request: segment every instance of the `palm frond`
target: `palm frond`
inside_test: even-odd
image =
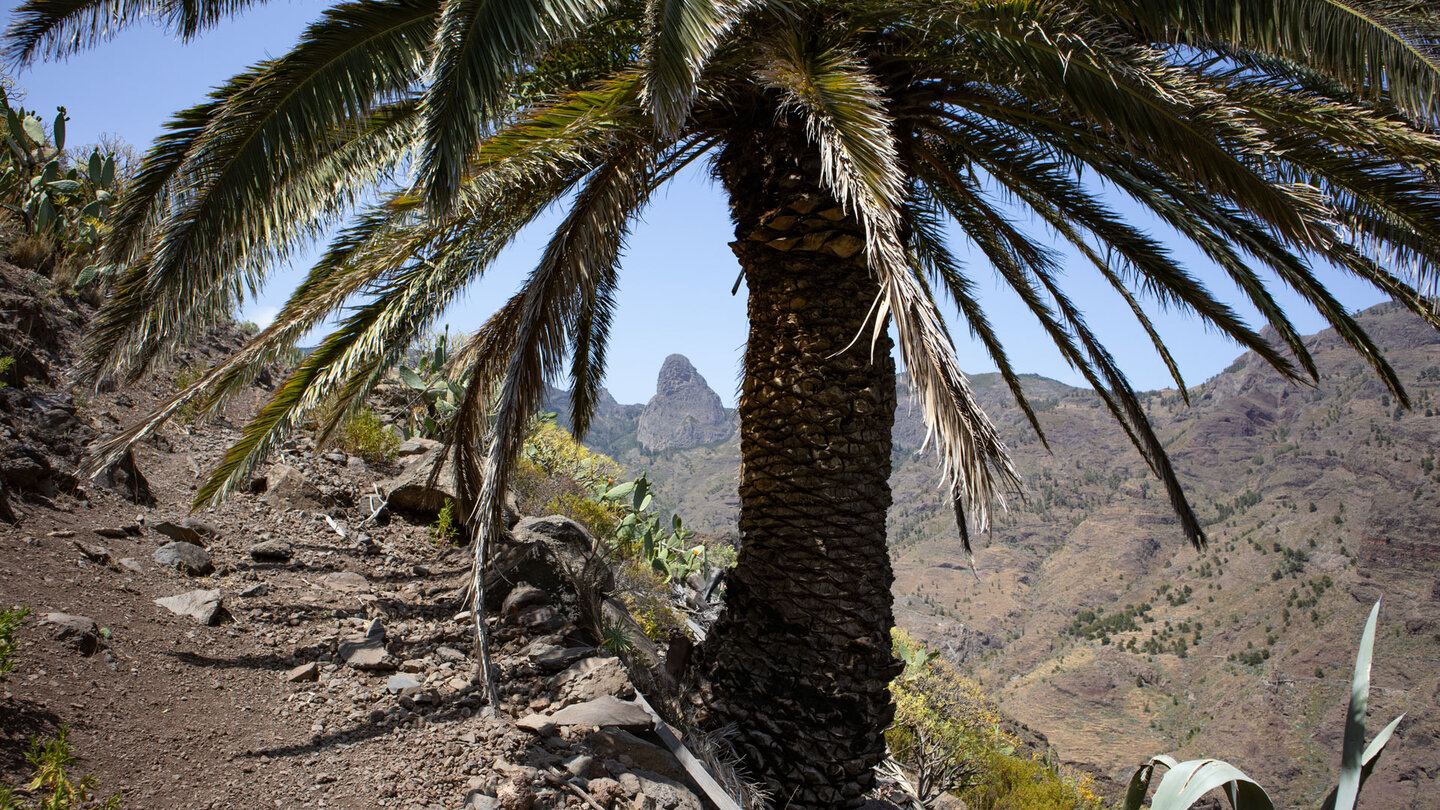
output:
[[[1142,27],[1142,32],[1156,41],[1202,48],[1220,44],[1232,50],[1262,53],[1297,63],[1336,79],[1362,98],[1393,103],[1413,116],[1434,121],[1435,99],[1440,92],[1440,40],[1437,34],[1440,12],[1430,3],[1399,3],[1386,0],[1272,0],[1268,2],[1228,2],[1224,0],[1185,0],[1157,3],[1140,0],[1105,0],[1100,6]]]
[[[538,56],[546,46],[566,39],[606,8],[606,0],[451,0],[444,5],[431,47],[432,58],[423,103],[424,130],[419,159],[419,185],[431,210],[438,214],[450,210],[461,188],[466,164],[484,136],[498,125],[513,78],[525,62]]]
[[[699,77],[707,62],[727,31],[752,0],[649,0],[647,9],[649,35],[646,45],[646,61],[645,100],[652,113],[654,125],[659,132],[671,137],[678,135],[680,127],[690,110]]]
[[[918,270],[927,274],[946,291],[960,312],[971,335],[981,342],[1043,446],[1049,450],[1048,439],[1001,342],[975,294],[973,281],[964,273],[948,245],[933,197],[922,184],[914,184],[911,190],[912,203],[905,210],[910,236],[907,245],[912,265]],[[957,504],[956,508],[963,514],[963,504]]]
[[[287,356],[302,337],[380,277],[396,269],[394,260],[383,260],[376,244],[403,228],[408,236],[415,232],[407,227],[414,205],[395,201],[377,206],[340,234],[305,278],[270,325],[255,335],[243,348],[211,369],[205,376],[175,394],[146,417],[129,428],[92,446],[81,474],[93,476],[168,422],[182,407],[198,402],[204,412],[213,412],[251,383],[262,368]],[[367,261],[355,261],[363,255]]]
[[[1187,538],[1199,548],[1204,544],[1204,535],[1160,442],[1156,439],[1135,393],[1113,359],[1085,325],[1083,320],[1052,278],[1055,268],[1051,253],[1040,249],[990,205],[972,183],[953,177],[930,186],[931,191],[1030,310],[1067,362],[1084,376],[1165,487]],[[1046,300],[1047,296],[1060,310],[1059,316]]]
[[[261,283],[267,267],[284,258],[297,242],[314,237],[365,190],[399,163],[410,145],[413,110],[406,106],[375,109],[389,96],[402,98],[418,74],[435,12],[430,0],[363,0],[335,7],[307,30],[299,46],[284,57],[253,70],[254,78],[224,99],[167,182],[139,186],[135,193],[164,194],[168,201],[166,214],[147,236],[144,257],[121,278],[118,294],[103,313],[92,342],[91,364],[100,373],[124,368],[132,376],[143,371],[166,345],[153,338],[182,333],[198,315],[221,310]],[[369,142],[368,160],[329,160],[342,143]],[[132,225],[160,203],[140,199],[127,205],[136,213]]]
[[[24,66],[39,58],[57,59],[66,57],[114,37],[120,30],[142,22],[156,22],[186,40],[226,18],[235,16],[259,0],[121,0],[27,0],[12,12],[13,20],[7,34],[6,56],[14,64]]]

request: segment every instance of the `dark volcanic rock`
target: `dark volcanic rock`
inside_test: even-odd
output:
[[[649,452],[692,447],[719,441],[728,437],[735,427],[727,416],[719,398],[684,355],[674,354],[666,359],[659,373],[656,394],[646,406],[639,419],[638,441]]]

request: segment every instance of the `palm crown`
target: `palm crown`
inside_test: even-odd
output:
[[[1054,247],[1017,223],[1017,207],[1073,248],[1129,305],[1184,392],[1185,382],[1140,304],[1190,311],[1296,380],[1318,376],[1309,353],[1270,290],[1276,278],[1315,307],[1405,403],[1402,385],[1371,340],[1312,272],[1317,262],[1343,267],[1438,325],[1431,303],[1440,248],[1440,141],[1433,133],[1440,68],[1434,3],[1148,0],[810,0],[357,0],[332,6],[285,56],[258,63],[173,119],[150,151],[104,247],[120,274],[94,334],[89,370],[94,377],[141,375],[196,327],[226,314],[272,263],[358,207],[270,327],[148,420],[105,444],[99,458],[112,458],[196,397],[214,407],[345,304],[354,308],[293,372],[198,495],[201,503],[220,497],[307,415],[321,409],[327,430],[339,423],[464,286],[478,279],[519,230],[557,202],[568,212],[524,285],[455,357],[471,371],[453,442],[462,492],[474,506],[482,556],[503,500],[506,471],[548,381],[569,371],[576,434],[583,434],[604,372],[606,339],[627,229],[662,184],[692,162],[708,159],[731,198],[740,263],[751,285],[752,350],[764,320],[757,278],[772,265],[820,278],[829,266],[857,268],[861,312],[841,326],[851,354],[888,353],[887,323],[893,325],[967,538],[967,518],[983,526],[995,496],[1017,482],[1000,439],[976,404],[958,367],[937,299],[949,299],[997,365],[1037,432],[1044,433],[978,300],[975,268],[960,264],[948,243],[958,233],[1021,298],[1063,355],[1091,383],[1168,490],[1186,536],[1199,545],[1204,535],[1128,381],[1070,299]],[[86,47],[133,19],[157,16],[188,38],[247,4],[28,0],[9,34],[10,56],[22,62]],[[1276,332],[1264,340],[1157,239],[1119,216],[1106,195],[1124,194],[1201,251]],[[741,408],[747,475],[767,417]],[[758,771],[777,786],[800,772],[769,765],[751,740]],[[747,396],[762,399],[760,370],[747,356]],[[817,807],[840,800],[823,792],[795,794]],[[888,601],[865,618],[888,628]],[[873,733],[854,760],[874,762]],[[883,696],[874,709],[855,722],[884,720]]]

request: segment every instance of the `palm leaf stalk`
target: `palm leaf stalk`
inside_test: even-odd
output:
[[[353,217],[271,327],[146,421],[98,447],[98,459],[115,457],[190,401],[216,407],[310,329],[340,314],[332,336],[288,377],[199,493],[202,504],[223,496],[309,413],[321,413],[323,439],[459,291],[482,276],[515,234],[553,205],[567,212],[534,273],[454,359],[471,373],[450,449],[475,540],[476,643],[486,657],[480,586],[521,429],[549,383],[569,373],[578,431],[584,432],[599,392],[628,226],[678,167],[707,158],[729,197],[751,319],[742,410],[741,557],[723,616],[684,676],[697,694],[713,696],[697,720],[737,726],[751,770],[795,807],[854,807],[883,752],[890,608],[883,526],[894,388],[889,329],[911,376],[965,547],[1019,483],[1004,445],[962,374],[937,297],[951,300],[1043,441],[1045,434],[976,289],[985,272],[1012,288],[1060,353],[1094,388],[1168,492],[1183,536],[1201,546],[1205,534],[1129,380],[1074,302],[1057,241],[1090,265],[1147,333],[1178,387],[1185,378],[1151,322],[1151,307],[1196,315],[1295,381],[1314,382],[1320,373],[1275,290],[1286,286],[1319,312],[1404,404],[1401,381],[1343,303],[1317,280],[1320,264],[1337,266],[1440,327],[1440,143],[1434,99],[1440,86],[1440,21],[1431,5],[1350,0],[1014,2],[949,0],[345,0],[324,13],[290,53],[258,63],[173,120],[147,156],[104,250],[121,274],[92,339],[90,377],[138,375],[265,281],[269,266],[347,216]],[[73,53],[147,18],[187,38],[245,7],[245,0],[115,3],[104,0],[25,0],[17,10],[7,52],[18,62]],[[866,411],[855,433],[831,433],[830,419],[777,395],[768,381],[783,380],[807,396]],[[1153,235],[1125,221],[1108,200],[1122,194],[1161,224]],[[1166,244],[1188,240],[1219,269],[1183,267]],[[1227,303],[1238,296],[1260,313],[1252,326]],[[797,579],[783,562],[809,560]],[[976,257],[958,261],[952,242]]]

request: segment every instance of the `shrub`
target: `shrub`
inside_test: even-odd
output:
[[[453,500],[447,498],[439,512],[430,532],[431,539],[439,545],[456,544],[460,535],[453,515]]]
[[[891,728],[886,731],[886,741],[897,760],[916,774],[916,790],[926,803],[945,792],[959,790],[979,783],[982,767],[993,750],[1014,751],[1018,742],[1000,729],[1001,715],[976,682],[961,675],[955,667],[922,648],[904,629],[892,629],[892,643],[895,654],[906,664],[904,671],[890,686],[897,713]]]
[[[22,606],[16,609],[0,610],[0,683],[4,682],[5,674],[13,670],[15,666],[13,656],[18,646],[13,637],[15,630],[24,623],[30,612],[30,608]]]
[[[668,578],[648,564],[637,559],[631,559],[621,566],[617,574],[617,589],[619,598],[649,639],[658,642],[668,641],[673,632],[684,632],[685,620],[673,605]]]
[[[398,437],[388,428],[370,408],[362,408],[349,418],[339,432],[338,447],[351,455],[356,455],[370,462],[383,462],[394,458],[399,442]]]
[[[204,367],[197,365],[186,365],[178,370],[173,377],[173,389],[178,393],[201,379],[206,375],[207,371]],[[200,419],[204,411],[200,399],[193,399],[181,405],[176,414],[182,423],[188,426],[194,426]]]
[[[983,779],[981,783],[964,791],[961,795],[971,810],[1101,810],[1104,801],[1093,791],[1093,780],[1086,774],[1060,772],[1038,758],[1024,758],[995,753],[983,764]]]
[[[94,777],[86,776],[76,783],[67,771],[77,762],[68,743],[68,727],[62,726],[57,737],[52,741],[43,743],[37,738],[31,738],[26,757],[33,769],[33,777],[27,788],[28,792],[40,800],[37,805],[23,804],[15,798],[10,787],[0,786],[0,810],[25,810],[33,806],[37,810],[78,810],[83,807],[98,807],[104,810],[119,810],[123,798],[119,792],[96,805],[90,794],[94,786]]]
[[[962,675],[955,666],[926,650],[904,631],[897,628],[891,632],[895,653],[907,666],[890,687],[897,711],[893,725],[886,733],[887,742],[896,759],[916,775],[915,788],[927,805],[942,793],[956,791],[973,810],[1099,810],[1102,802],[1092,789],[1090,776],[1080,773],[1061,773],[1038,758],[1016,755],[1021,743],[1003,727],[1003,715],[977,682]]]

